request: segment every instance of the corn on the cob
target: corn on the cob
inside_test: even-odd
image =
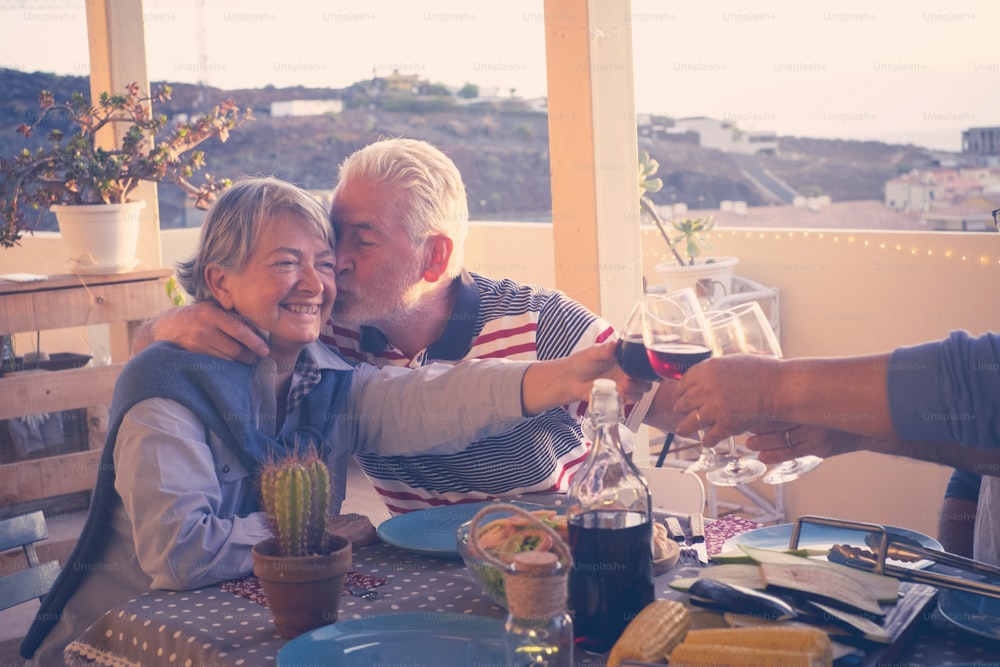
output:
[[[718,628],[693,630],[688,632],[684,640],[684,644],[709,644],[717,646],[730,646],[760,649],[788,651],[813,654],[821,660],[821,664],[828,665],[832,664],[832,646],[828,635],[820,629],[804,627],[750,627],[746,628]]]
[[[718,646],[706,644],[682,643],[675,647],[669,656],[669,664],[673,667],[776,667],[828,667],[830,663],[823,660],[814,653],[743,647],[739,646]]]
[[[663,660],[674,646],[682,640],[690,625],[690,615],[686,607],[680,602],[660,599],[649,604],[632,619],[612,648],[608,658],[608,667],[617,667],[625,660],[636,660],[644,662],[658,662]]]

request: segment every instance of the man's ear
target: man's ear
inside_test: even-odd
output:
[[[453,240],[442,234],[438,234],[430,237],[427,241],[427,258],[425,267],[422,276],[426,281],[432,283],[438,281],[442,276],[446,274],[453,248]]]
[[[205,278],[207,286],[220,306],[226,310],[231,310],[234,306],[233,298],[228,288],[228,271],[217,265],[210,265],[205,270]]]

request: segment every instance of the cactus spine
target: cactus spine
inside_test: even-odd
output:
[[[279,542],[282,556],[301,556],[326,552],[326,527],[330,498],[330,484],[329,471],[312,446],[305,454],[291,454],[284,458],[266,463],[261,470],[261,493],[264,510],[271,527]]]

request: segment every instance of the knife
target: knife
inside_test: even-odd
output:
[[[664,520],[670,539],[682,544],[685,542],[685,535],[678,519],[672,516],[668,516]]]
[[[699,561],[705,565],[709,562],[704,531],[704,518],[702,513],[692,513],[689,517],[690,532],[691,536],[687,543],[695,549],[698,555]]]

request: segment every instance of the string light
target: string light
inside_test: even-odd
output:
[[[1000,266],[1000,255],[985,254],[974,256],[957,253],[954,248],[936,249],[938,244],[933,248],[922,248],[918,245],[913,245],[865,239],[852,235],[842,237],[838,234],[833,234],[800,230],[784,232],[728,229],[726,230],[717,230],[708,235],[710,239],[725,239],[727,234],[732,240],[739,237],[779,242],[786,239],[805,239],[809,238],[838,243],[842,241],[875,251],[906,253],[914,257],[922,255],[939,260],[951,260],[963,262],[974,262],[980,265],[989,267]],[[669,253],[661,253],[660,261],[669,262],[672,258]]]

